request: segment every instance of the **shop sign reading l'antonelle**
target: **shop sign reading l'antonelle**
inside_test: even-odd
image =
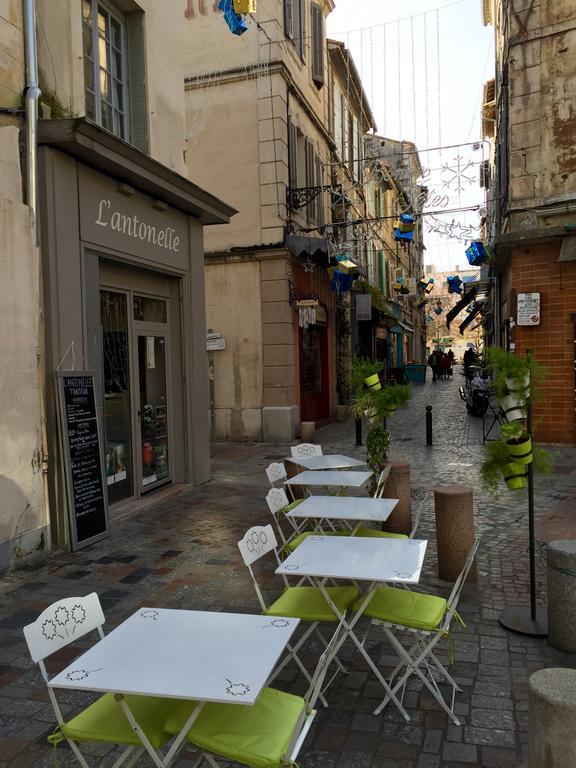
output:
[[[536,326],[540,324],[540,293],[519,293],[517,296],[517,326]]]
[[[180,249],[180,238],[176,233],[175,227],[169,226],[158,226],[141,221],[136,214],[130,214],[114,209],[110,199],[100,199],[98,209],[98,214],[95,220],[95,225],[121,233],[130,237],[173,252],[178,253]]]

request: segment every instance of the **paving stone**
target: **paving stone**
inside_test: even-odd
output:
[[[478,757],[478,749],[476,745],[462,743],[446,742],[443,748],[443,759],[450,762],[471,763],[477,763]]]
[[[478,727],[508,729],[514,730],[515,726],[514,717],[511,711],[488,709],[473,709],[471,715],[471,724]]]
[[[465,726],[465,741],[467,744],[490,745],[508,747],[515,747],[515,739],[514,732],[508,730],[492,729],[470,726]]]

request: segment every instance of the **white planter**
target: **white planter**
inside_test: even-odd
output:
[[[527,414],[525,406],[525,400],[519,398],[514,395],[508,395],[499,401],[501,407],[508,421],[523,420],[527,418]]]
[[[505,380],[506,386],[509,392],[515,394],[523,399],[527,399],[530,395],[530,375],[531,374],[527,373],[522,384],[519,386],[514,380],[506,378]]]

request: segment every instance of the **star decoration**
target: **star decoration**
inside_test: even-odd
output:
[[[304,266],[304,271],[308,273],[312,273],[314,271],[315,265],[310,261],[309,256],[306,261],[303,266]]]

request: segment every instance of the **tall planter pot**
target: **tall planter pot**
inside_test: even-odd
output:
[[[515,463],[511,463],[502,467],[502,473],[507,486],[509,490],[520,490],[527,487],[527,480],[526,465]]]
[[[380,380],[378,374],[374,374],[364,379],[364,382],[366,386],[371,392],[375,392],[381,390],[381,385]]]
[[[532,440],[529,434],[525,433],[519,441],[507,442],[506,446],[512,461],[516,464],[527,465],[533,462]]]
[[[525,400],[518,398],[514,393],[500,399],[499,402],[500,406],[508,421],[523,420],[527,418],[527,412],[525,406]]]
[[[529,398],[530,394],[530,374],[527,372],[521,384],[519,384],[515,379],[505,378],[505,383],[509,393],[519,398],[525,400]]]

